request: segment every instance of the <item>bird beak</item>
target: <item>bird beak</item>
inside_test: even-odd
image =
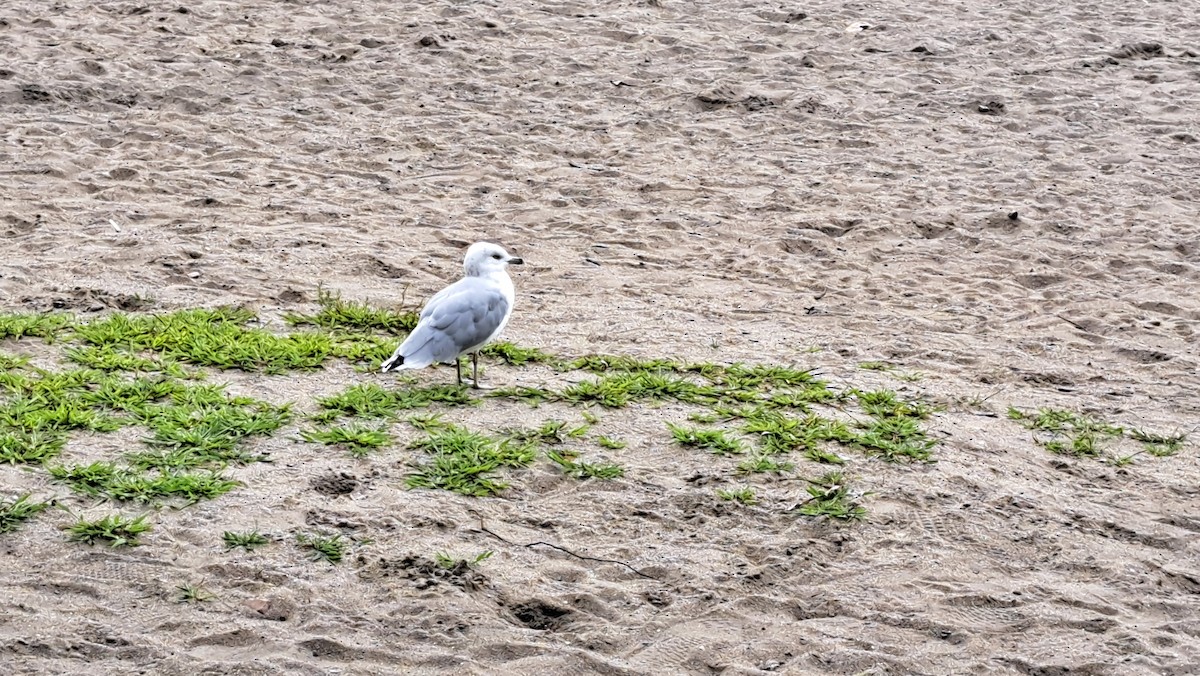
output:
[[[510,257],[507,262],[508,264],[523,265],[523,259],[519,257]]]

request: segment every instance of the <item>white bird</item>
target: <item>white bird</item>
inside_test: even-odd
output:
[[[478,376],[478,350],[498,336],[511,318],[514,302],[514,286],[506,271],[508,264],[524,264],[522,259],[511,255],[500,245],[479,241],[469,247],[464,259],[465,277],[431,297],[420,314],[418,324],[389,359],[382,363],[382,372],[423,368],[434,363],[455,363],[459,386],[463,383],[459,358],[464,354],[472,354],[473,387],[480,388]]]

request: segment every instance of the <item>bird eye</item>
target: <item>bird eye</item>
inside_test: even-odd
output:
[[[503,257],[499,254],[493,254],[492,257],[494,259],[499,260]]]

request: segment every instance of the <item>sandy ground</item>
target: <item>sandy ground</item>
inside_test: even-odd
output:
[[[1172,459],[1142,458],[1125,468],[1048,454],[1004,410],[1057,405],[1155,431],[1194,430],[1200,418],[1197,179],[1200,175],[1200,23],[1188,3],[958,2],[875,3],[629,2],[139,2],[13,0],[0,7],[0,296],[4,310],[66,308],[81,312],[244,303],[270,321],[286,310],[311,310],[318,284],[379,305],[414,305],[457,274],[464,245],[481,238],[502,241],[529,263],[515,274],[519,302],[507,338],[563,354],[598,352],[815,366],[836,382],[887,385],[940,401],[984,396],[994,417],[952,406],[929,423],[941,441],[933,466],[891,465],[852,454],[848,470],[870,489],[868,522],[842,527],[786,515],[818,468],[802,461],[794,476],[755,480],[764,503],[745,509],[715,499],[734,463],[673,447],[662,425],[687,413],[672,406],[605,413],[597,430],[632,442],[609,456],[627,467],[625,480],[579,483],[539,463],[501,497],[478,500],[402,489],[409,452],[398,446],[363,462],[283,436],[258,444],[277,460],[233,471],[248,486],[209,504],[154,515],[155,530],[133,551],[67,545],[58,529],[69,516],[51,513],[0,541],[0,661],[9,673],[488,674],[1186,674],[1200,671],[1200,476],[1194,444]],[[254,527],[279,535],[327,527],[364,541],[341,566],[313,563],[287,543],[246,555],[221,551],[220,531]],[[237,390],[312,411],[312,397],[377,377],[338,366],[308,377],[223,376]],[[451,419],[482,429],[580,412],[494,402]],[[41,473],[0,467],[5,490],[66,495]],[[471,575],[432,574],[433,552],[468,556],[496,552]],[[855,366],[880,359],[926,375],[908,384]],[[175,604],[175,585],[200,582],[218,596],[207,604]],[[66,462],[121,449],[79,436],[66,449]],[[490,368],[500,383],[560,378],[547,371]],[[320,480],[344,472],[355,479],[343,496]],[[630,565],[583,560],[536,542]],[[441,368],[420,375],[432,383],[451,376]],[[73,501],[87,515],[114,510]]]

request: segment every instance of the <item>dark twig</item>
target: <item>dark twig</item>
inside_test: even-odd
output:
[[[636,574],[646,579],[657,580],[657,578],[642,572],[630,565],[621,561],[602,558],[591,557],[578,554],[560,546],[541,541],[525,544],[524,547],[547,546],[563,552],[573,557],[583,560],[616,564],[624,567]]]
[[[530,543],[521,546],[528,548],[539,546],[546,546],[558,550],[578,559],[599,562],[616,564],[624,567],[641,577],[652,580],[659,581],[658,579],[641,571],[626,563],[621,561],[611,559],[591,557],[578,554],[558,545],[542,541]],[[482,516],[472,511],[479,520],[479,526],[480,530],[499,540],[511,545],[517,546],[516,544],[492,531],[486,527]]]

